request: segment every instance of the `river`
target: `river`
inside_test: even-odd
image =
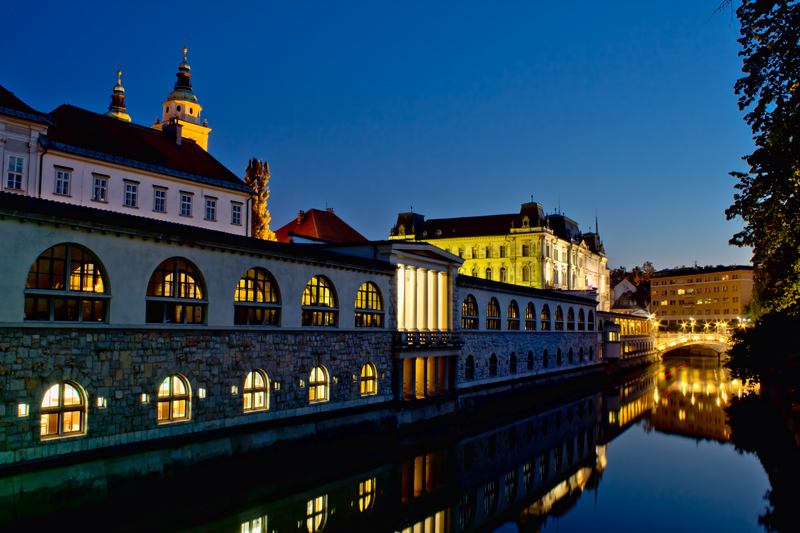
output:
[[[726,405],[747,392],[741,383],[729,379],[715,358],[667,358],[660,364],[629,376],[607,389],[532,407],[524,417],[445,429],[431,427],[413,438],[393,439],[391,429],[382,435],[350,436],[341,442],[327,441],[266,451],[196,466],[180,465],[166,469],[161,475],[136,478],[125,477],[125,464],[104,465],[105,480],[92,486],[77,482],[71,496],[20,504],[0,528],[42,530],[76,521],[86,530],[146,531],[225,531],[245,533],[316,532],[320,531],[430,533],[480,532],[663,531],[765,531],[758,521],[768,504],[764,498],[771,484],[756,454],[738,452],[731,442],[731,429],[726,422]]]

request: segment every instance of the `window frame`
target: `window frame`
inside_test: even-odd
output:
[[[217,198],[211,197],[205,197],[205,213],[204,220],[209,221],[217,221]]]
[[[56,167],[55,170],[54,191],[54,195],[69,197],[71,196],[71,184],[72,170],[70,169]]]
[[[103,203],[108,203],[108,184],[109,178],[108,176],[93,174],[93,178],[92,201]]]
[[[309,395],[309,403],[312,404],[328,402],[330,399],[330,378],[327,369],[322,365],[316,365],[309,373],[308,385]],[[320,379],[320,373],[322,379]]]
[[[234,325],[243,326],[276,327],[281,325],[282,304],[279,286],[271,272],[262,267],[255,267],[248,270],[239,280],[236,287],[234,297]],[[243,292],[245,299],[241,299]]]
[[[355,302],[355,327],[364,328],[385,328],[385,318],[383,301],[381,293],[376,284],[368,280],[360,286],[358,290]]]
[[[204,325],[207,318],[207,289],[201,272],[193,263],[182,257],[174,256],[163,260],[154,270],[149,279],[145,295],[146,303],[145,324],[161,324],[185,326],[190,325]],[[156,287],[168,288],[169,295],[157,295]],[[199,293],[199,298],[195,296],[178,296],[180,293]],[[175,313],[180,313],[181,320],[170,320],[170,316],[175,317]],[[170,260],[174,263],[171,269],[163,268]],[[163,279],[159,282],[155,277],[159,272],[163,273]],[[161,314],[161,321],[152,320],[156,314]],[[171,273],[173,277],[171,282],[166,279]],[[192,282],[181,280],[188,277]],[[186,269],[181,269],[181,263],[185,265]],[[191,313],[192,320],[188,321]],[[160,313],[155,312],[160,308]]]
[[[495,297],[491,297],[487,305],[486,314],[486,330],[501,330],[500,309],[498,301]]]
[[[246,413],[269,410],[270,406],[270,382],[266,373],[261,369],[257,368],[250,371],[246,376],[244,381],[242,398],[243,402],[243,411]],[[261,379],[263,385],[259,386],[257,383],[257,378]],[[261,405],[256,405],[258,398],[261,398]]]
[[[537,317],[535,307],[532,301],[529,301],[526,307],[525,326],[525,331],[536,331]]]
[[[23,154],[8,153],[6,158],[5,173],[5,190],[24,192],[25,186],[25,171],[27,159]],[[13,170],[11,159],[13,158],[17,160],[19,165],[15,164]],[[13,183],[12,182],[12,176],[14,176]]]
[[[168,189],[163,187],[154,186],[153,188],[154,190],[153,211],[161,213],[167,213],[167,197]],[[161,209],[159,209],[159,202],[161,205]],[[164,197],[159,197],[160,194]]]
[[[334,328],[338,327],[339,310],[338,303],[338,297],[333,283],[324,275],[316,275],[307,283],[303,292],[301,302],[301,327],[325,327]]]
[[[47,388],[40,404],[41,411],[40,416],[40,430],[39,435],[41,441],[82,436],[86,434],[87,412],[87,396],[81,386],[74,382],[65,379]],[[65,427],[68,413],[78,413],[80,426],[78,430],[65,431]],[[71,387],[76,393],[79,404],[64,405],[64,396],[65,387]],[[55,414],[56,426],[56,431],[45,433],[45,419],[53,416]],[[45,406],[45,402],[51,391],[56,388],[58,393],[57,405]],[[51,422],[47,421],[48,427]],[[71,424],[75,420],[70,420]]]
[[[519,307],[515,299],[511,299],[507,311],[507,330],[519,330],[520,326],[520,319]]]
[[[169,424],[173,423],[186,422],[191,420],[191,388],[188,380],[180,374],[168,374],[165,379],[160,382],[156,392],[157,414],[157,424]],[[176,382],[181,383],[184,389],[184,393],[175,393],[174,386]],[[183,415],[175,415],[176,407],[180,406],[183,401]],[[167,417],[162,417],[162,405],[167,404]],[[166,382],[167,388],[166,394],[161,395]]]
[[[467,294],[467,295],[462,303],[462,311],[461,313],[462,329],[479,330],[479,322],[477,301],[472,294]]]
[[[180,195],[180,203],[179,216],[189,218],[193,218],[192,211],[193,205],[193,194],[181,190]]]
[[[124,191],[123,206],[134,209],[138,209],[138,193],[139,183],[125,180],[124,183]]]
[[[372,362],[367,362],[361,369],[359,387],[361,397],[377,395],[378,386],[377,375],[377,370],[375,366]]]
[[[543,304],[541,309],[540,324],[540,330],[545,331],[549,331],[551,324],[551,315],[550,310],[548,304]]]
[[[240,226],[242,225],[242,210],[243,204],[239,202],[231,202],[231,225],[235,225]]]

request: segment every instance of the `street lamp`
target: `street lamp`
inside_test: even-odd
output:
[[[690,318],[691,324],[691,332],[693,336],[693,331],[695,320],[694,318]]]

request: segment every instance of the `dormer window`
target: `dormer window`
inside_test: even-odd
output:
[[[193,113],[193,108],[190,108],[189,112],[191,116]]]
[[[435,233],[435,234],[437,237],[441,236],[442,232],[442,231],[437,229]]]
[[[525,228],[529,227],[529,223],[530,223],[529,217],[525,216],[522,220],[522,226]]]
[[[181,107],[179,104],[176,108],[176,111],[179,112],[181,111]]]

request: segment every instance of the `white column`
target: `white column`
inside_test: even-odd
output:
[[[452,331],[454,327],[453,322],[453,290],[454,278],[452,265],[449,265],[445,282],[446,288],[446,322],[447,330]]]
[[[421,331],[427,331],[427,313],[428,309],[427,286],[428,270],[424,268],[417,268],[417,329]]]
[[[405,270],[405,266],[401,264],[398,264],[396,273],[397,277],[397,327],[399,332],[406,328],[405,311],[405,281],[406,275]]]
[[[407,289],[407,309],[408,313],[406,317],[406,321],[407,329],[417,331],[418,329],[417,323],[416,302],[417,293],[416,288],[416,267],[412,266],[407,266],[407,273],[408,283],[406,287]]]
[[[439,273],[429,269],[429,311],[428,315],[429,319],[429,329],[432,331],[438,331],[441,329],[440,325],[440,321],[438,285],[438,281]]]
[[[437,272],[438,284],[437,282],[438,294],[438,307],[437,311],[438,317],[438,327],[440,331],[445,331],[449,329],[447,325],[447,310],[449,303],[447,296],[446,272]]]

